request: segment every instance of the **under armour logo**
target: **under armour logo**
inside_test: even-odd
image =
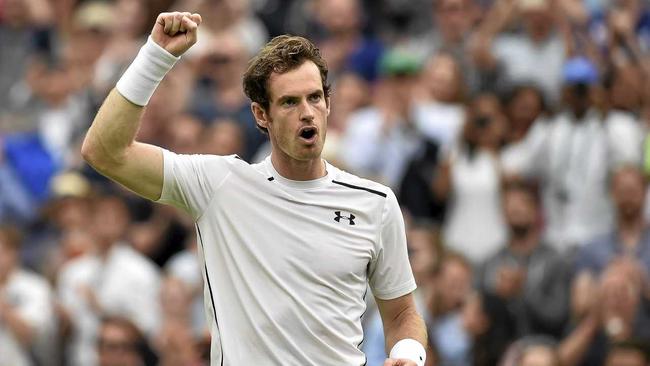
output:
[[[334,211],[335,215],[336,215],[334,219],[336,222],[340,222],[341,219],[345,219],[348,220],[350,226],[351,225],[355,225],[354,219],[356,218],[355,215],[354,215],[350,213],[349,216],[345,216],[341,215],[341,211]]]

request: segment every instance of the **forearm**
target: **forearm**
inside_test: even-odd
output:
[[[134,142],[143,108],[132,103],[122,96],[115,88],[109,94],[96,116],[87,134],[82,147],[82,154],[87,161],[96,168],[101,171],[103,167],[122,164],[126,158],[128,149]]]
[[[427,343],[427,335],[426,326],[424,321],[413,307],[402,312],[392,319],[386,319],[384,322],[384,328],[386,347],[388,353],[398,341],[409,338],[417,341],[426,347]]]
[[[583,357],[597,331],[598,327],[597,321],[592,316],[588,316],[571,333],[567,338],[562,341],[558,348],[559,357],[562,365],[569,366],[578,364]]]

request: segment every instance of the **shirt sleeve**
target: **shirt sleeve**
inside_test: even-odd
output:
[[[416,289],[416,285],[409,262],[404,223],[398,203],[394,194],[391,190],[384,205],[377,249],[376,254],[369,266],[369,283],[373,293],[378,299],[389,300],[408,294]]]
[[[163,188],[161,196],[157,202],[171,205],[185,210],[196,220],[200,217],[208,205],[214,193],[227,178],[231,172],[232,162],[236,159],[235,155],[228,156],[206,155],[192,155],[176,154],[167,150],[163,149],[164,173]]]

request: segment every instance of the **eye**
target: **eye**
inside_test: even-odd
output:
[[[312,102],[319,102],[321,100],[322,96],[319,94],[313,94],[309,96],[309,100]]]
[[[286,99],[281,103],[283,107],[284,106],[288,107],[295,106],[297,102],[296,101],[295,99],[291,98],[287,99]]]

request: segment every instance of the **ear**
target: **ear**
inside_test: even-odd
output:
[[[326,97],[326,102],[327,112],[327,116],[329,116],[330,112],[330,106],[331,108],[330,100],[331,102],[330,97]]]
[[[260,126],[268,129],[268,125],[270,121],[270,119],[264,107],[260,104],[256,102],[252,102],[254,103],[251,103],[251,110],[255,119],[257,124]]]

